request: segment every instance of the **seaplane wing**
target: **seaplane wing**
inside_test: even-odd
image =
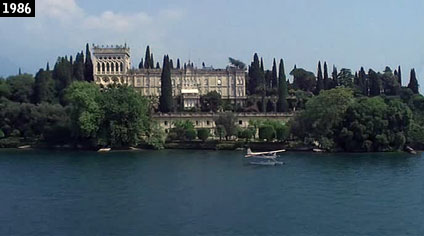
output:
[[[247,157],[259,156],[266,155],[270,155],[279,153],[287,151],[283,149],[282,150],[278,150],[265,152],[252,152],[250,148],[247,150],[247,154],[244,156]]]

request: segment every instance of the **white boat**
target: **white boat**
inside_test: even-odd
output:
[[[112,149],[110,148],[100,148],[100,150],[99,148],[97,152],[108,152]]]

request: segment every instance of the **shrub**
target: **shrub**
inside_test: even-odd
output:
[[[283,141],[287,139],[289,135],[290,131],[290,128],[286,125],[282,125],[284,126],[280,126],[275,129],[276,134],[276,138],[280,141]]]
[[[197,135],[196,130],[194,129],[189,129],[185,130],[185,132],[184,137],[188,140],[190,141],[195,139]]]
[[[259,128],[259,138],[262,140],[272,141],[276,136],[274,128],[271,126],[263,126]]]
[[[209,129],[203,128],[199,129],[198,128],[197,135],[197,136],[200,140],[205,141],[209,138],[210,133]]]
[[[238,134],[238,138],[242,139],[246,139],[244,140],[248,141],[252,139],[254,134],[254,131],[255,130],[247,128],[249,129],[244,129],[239,131]]]

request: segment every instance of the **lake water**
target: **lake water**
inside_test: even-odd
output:
[[[2,150],[0,154],[0,235],[307,235],[424,235],[424,161],[420,155],[396,154],[332,154],[284,153],[281,159],[287,164],[279,167],[261,167],[248,165],[242,158],[242,152],[188,151],[167,150],[163,151],[117,152],[102,154],[87,152],[22,151]]]

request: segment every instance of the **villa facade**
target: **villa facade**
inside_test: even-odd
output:
[[[246,98],[246,71],[231,67],[225,69],[197,68],[190,65],[180,69],[171,69],[172,93],[174,97],[178,96],[183,100],[184,108],[189,108],[198,107],[200,96],[212,91],[218,92],[223,100],[228,100],[232,103],[240,104],[244,104]],[[130,52],[130,48],[126,46],[106,46],[108,47],[93,46],[94,81],[101,86],[107,86],[110,84],[126,84],[133,87],[143,96],[160,97],[162,69],[133,69],[131,65]]]

